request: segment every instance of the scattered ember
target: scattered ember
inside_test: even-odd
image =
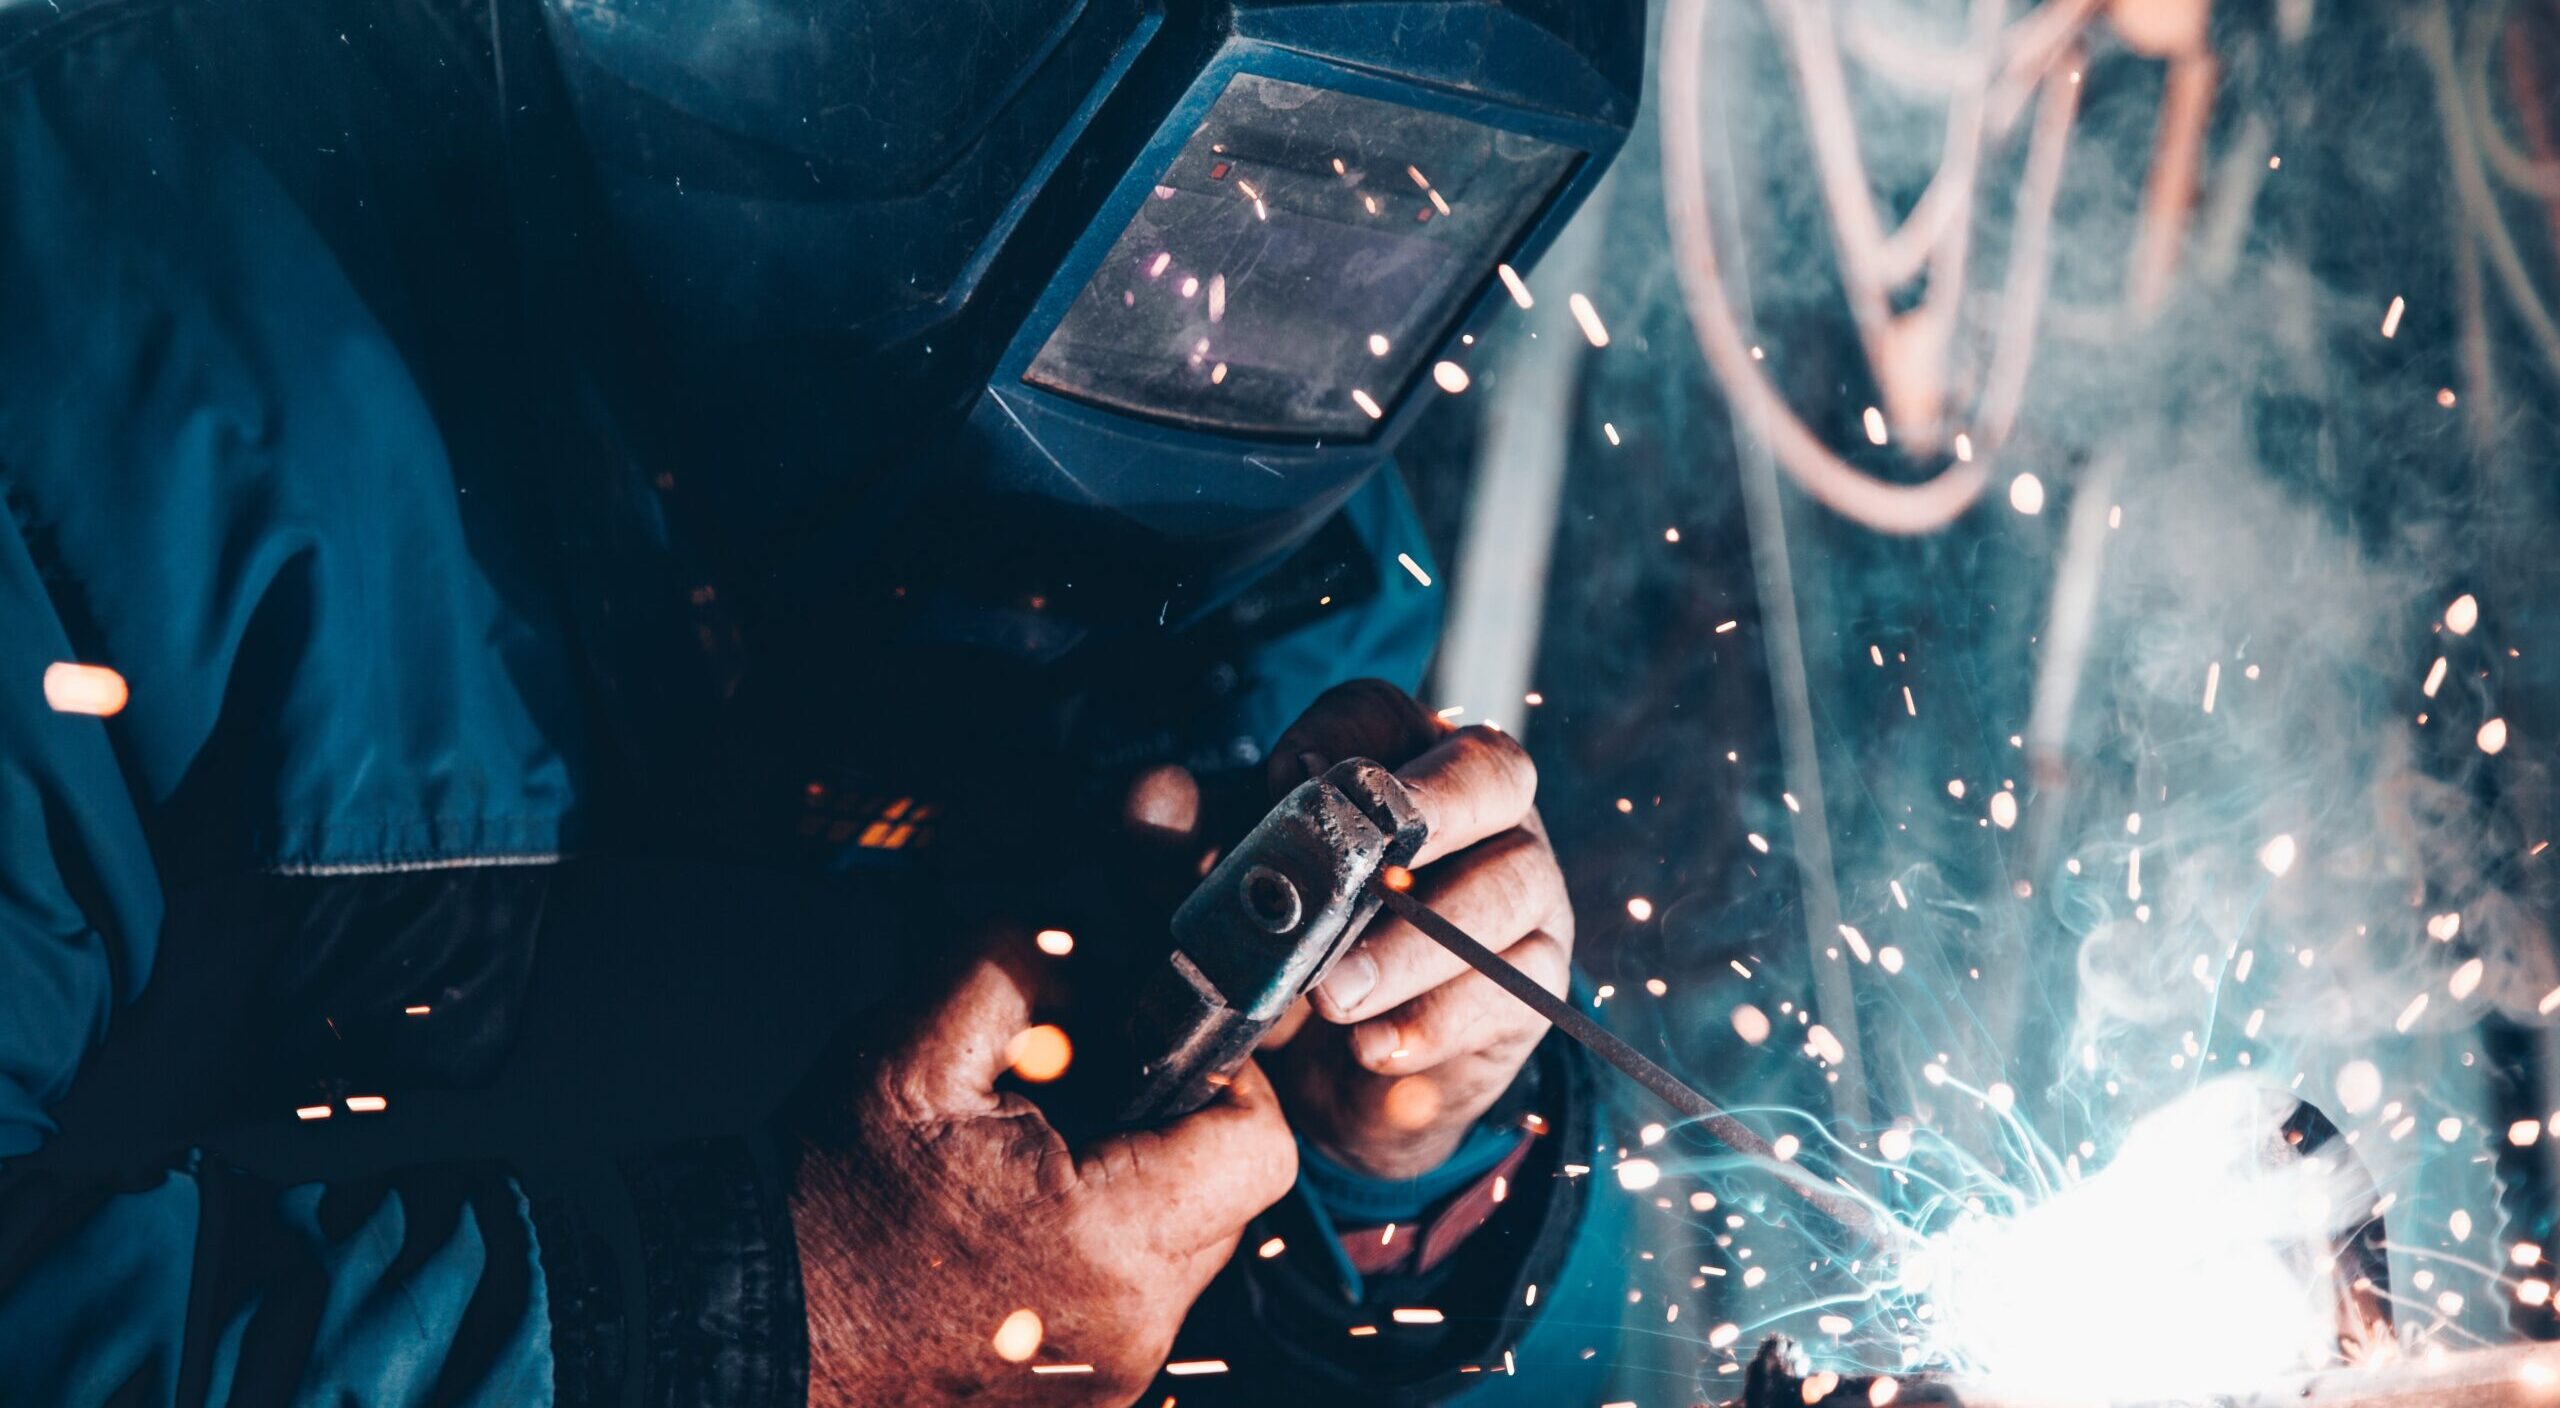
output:
[[[1017,1077],[1032,1083],[1043,1083],[1057,1079],[1068,1069],[1072,1058],[1072,1044],[1064,1031],[1055,1025],[1041,1024],[1018,1033],[1007,1043],[1006,1054],[1007,1062]]]
[[[1388,1088],[1382,1100],[1381,1113],[1394,1128],[1421,1129],[1430,1125],[1439,1114],[1443,1103],[1439,1086],[1430,1076],[1417,1074],[1403,1077]]]
[[[2031,473],[2021,473],[2012,480],[2009,491],[2010,504],[2020,515],[2039,516],[2046,502],[2045,489],[2039,478]]]
[[[1611,338],[1591,302],[1583,293],[1575,292],[1568,296],[1568,307],[1588,342],[1595,348],[1606,348]]]
[[[1013,1311],[1002,1321],[992,1336],[992,1348],[999,1358],[1009,1363],[1027,1362],[1038,1349],[1043,1339],[1044,1329],[1040,1316],[1028,1307]]]
[[[98,665],[58,662],[48,666],[42,680],[44,694],[49,706],[57,712],[102,717],[115,716],[127,705],[130,691],[123,676],[113,669]]]
[[[1764,1042],[1770,1034],[1772,1027],[1769,1017],[1756,1006],[1746,1003],[1734,1007],[1731,1020],[1735,1031],[1747,1044],[1757,1046]]]

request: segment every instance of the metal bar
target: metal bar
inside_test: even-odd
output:
[[[1378,883],[1371,887],[1386,907],[1456,955],[1614,1067],[1707,1130],[1716,1140],[1774,1175],[1832,1221],[1888,1250],[1901,1239],[1868,1207],[1790,1161],[1779,1158],[1769,1142],[1562,997],[1555,994],[1444,917],[1404,891]]]

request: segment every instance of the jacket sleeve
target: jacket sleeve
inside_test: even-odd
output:
[[[504,1169],[484,1163],[416,1167],[376,1176],[282,1186],[200,1151],[180,1150],[106,1174],[49,1162],[56,1106],[154,972],[162,926],[162,892],[106,719],[78,709],[107,707],[106,675],[61,672],[74,655],[19,535],[0,532],[0,1043],[0,1402],[186,1404],[261,1401],[496,1404],[616,1402],[634,1377],[645,1403],[776,1405],[798,1401],[805,1372],[798,1271],[776,1162],[742,1139],[697,1141],[621,1161],[613,1197],[533,1204]],[[627,1287],[613,1245],[638,1248],[638,1283]]]
[[[0,492],[0,1404],[583,1401],[779,1404],[797,1399],[804,1332],[780,1184],[742,1143],[689,1144],[626,1162],[598,1205],[536,1203],[504,1167],[465,1162],[290,1184],[185,1142],[91,1163],[66,1154],[88,1129],[65,1114],[137,1027],[137,1003],[168,997],[172,898],[203,878],[540,860],[573,843],[576,707],[556,635],[496,577],[511,531],[498,506],[516,467],[441,433],[474,394],[468,331],[506,282],[435,283],[461,256],[402,268],[378,234],[430,220],[445,245],[473,238],[472,210],[439,190],[467,154],[384,150],[437,124],[340,123],[291,84],[333,85],[352,114],[379,109],[370,61],[414,38],[339,29],[322,8],[75,4],[31,38],[16,32],[31,6],[0,21]],[[303,63],[242,63],[219,43],[284,31],[298,16],[325,26]],[[327,1135],[363,1133],[342,1102]],[[294,1133],[290,1100],[263,1117]]]
[[[451,1365],[446,1350],[471,1329],[478,1359],[466,1402],[536,1399],[549,1370],[524,1202],[502,1177],[469,1169],[438,1170],[358,1188],[269,1188],[188,1155],[104,1187],[64,1178],[31,1159],[54,1131],[48,1112],[152,970],[162,906],[150,852],[103,718],[55,706],[73,699],[62,666],[74,656],[17,534],[0,534],[0,1096],[0,1401],[37,1403],[225,1401],[263,1379],[322,1396],[377,1402],[422,1402]]]

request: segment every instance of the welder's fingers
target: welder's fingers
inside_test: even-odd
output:
[[[1304,1026],[1312,1013],[1312,1006],[1306,997],[1299,997],[1264,1034],[1257,1044],[1257,1051],[1273,1051],[1287,1045]]]
[[[1248,1061],[1215,1101],[1161,1128],[1130,1131],[1101,1138],[1081,1152],[1078,1163],[1088,1186],[1132,1227],[1152,1226],[1172,1229],[1187,1252],[1233,1238],[1247,1220],[1278,1201],[1296,1181],[1296,1147],[1272,1084],[1256,1063]]]
[[[1537,785],[1536,770],[1523,746],[1509,735],[1481,724],[1456,730],[1411,762],[1395,768],[1429,828],[1429,835],[1412,864],[1418,868],[1521,825],[1531,817]]]
[[[1177,765],[1162,765],[1141,773],[1132,783],[1124,799],[1123,826],[1133,836],[1154,846],[1181,847],[1193,841],[1199,833],[1202,811],[1202,792],[1196,777],[1187,769]]]
[[[1404,691],[1382,680],[1362,679],[1335,686],[1320,696],[1282,735],[1269,754],[1267,774],[1274,799],[1337,762],[1363,756],[1393,769],[1422,753],[1448,733],[1450,727]]]
[[[941,1000],[928,1009],[888,1068],[896,1097],[920,1112],[956,1113],[989,1111],[999,1104],[994,1092],[997,1078],[1010,1065],[1009,1049],[1015,1038],[1031,1027],[1033,993],[1019,957],[1008,952],[984,956],[972,963]]]
[[[1534,930],[1544,929],[1569,941],[1574,930],[1563,877],[1551,850],[1539,835],[1517,827],[1414,877],[1414,896],[1492,949],[1500,951]],[[1317,1012],[1331,1022],[1348,1023],[1381,1013],[1468,971],[1464,961],[1403,919],[1382,911],[1312,995]]]
[[[1523,1056],[1547,1030],[1547,1020],[1482,974],[1470,971],[1350,1030],[1348,1035],[1352,1057],[1365,1069],[1383,1075],[1402,1075],[1432,1070],[1458,1057],[1482,1055],[1509,1063]],[[1570,945],[1542,931],[1515,942],[1501,955],[1548,990],[1562,996],[1570,980]]]

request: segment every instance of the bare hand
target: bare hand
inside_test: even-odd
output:
[[[1329,1154],[1374,1177],[1410,1178],[1440,1165],[1511,1082],[1547,1028],[1544,1020],[1411,925],[1382,912],[1312,995],[1314,1016],[1274,1057],[1275,1075],[1293,1122]],[[1574,923],[1561,872],[1534,808],[1536,770],[1517,741],[1490,727],[1452,729],[1391,684],[1362,680],[1327,691],[1283,736],[1271,755],[1270,779],[1276,795],[1344,757],[1366,756],[1392,767],[1410,789],[1431,830],[1413,868],[1413,894],[1556,993],[1568,984]]]
[[[1287,1192],[1295,1177],[1295,1148],[1268,1080],[1249,1064],[1219,1101],[1162,1129],[1110,1136],[1078,1152],[1021,1096],[995,1090],[1010,1039],[1030,1025],[1030,996],[1002,962],[979,963],[904,1042],[873,1064],[837,1127],[807,1144],[793,1201],[810,1332],[810,1404],[845,1405],[970,1401],[1000,1404],[1127,1403],[1150,1382],[1195,1298],[1233,1253],[1246,1221]],[[1090,1364],[1091,1373],[1033,1375],[1032,1365]]]

